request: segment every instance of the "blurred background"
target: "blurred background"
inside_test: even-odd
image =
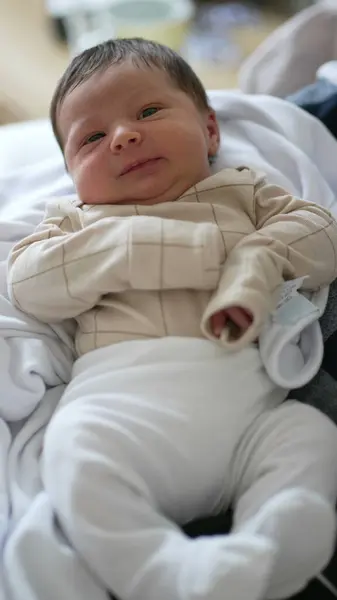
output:
[[[192,65],[207,88],[211,89],[236,87],[238,70],[243,60],[277,27],[295,13],[312,4],[315,0],[257,0],[253,1],[201,0],[0,0],[0,124],[47,116],[51,96],[57,81],[73,54],[109,37],[138,36],[148,37],[169,45],[180,52]]]

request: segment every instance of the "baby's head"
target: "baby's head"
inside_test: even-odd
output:
[[[51,116],[54,133],[64,154],[66,164],[82,202],[89,204],[138,203],[150,204],[175,200],[190,187],[210,175],[210,158],[216,154],[219,143],[219,132],[215,114],[209,105],[204,87],[188,64],[174,51],[160,44],[140,39],[115,39],[91,48],[74,58],[59,82],[52,99]]]

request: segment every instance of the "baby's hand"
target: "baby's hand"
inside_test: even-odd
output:
[[[251,325],[253,321],[253,315],[241,307],[233,306],[211,316],[211,328],[214,335],[219,339],[224,328],[228,327],[231,339],[239,339],[247,330]]]

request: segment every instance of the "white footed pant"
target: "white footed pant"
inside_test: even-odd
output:
[[[337,427],[313,408],[294,402],[282,403],[286,392],[275,387],[264,373],[257,348],[252,347],[232,356],[205,340],[168,338],[160,340],[127,342],[95,351],[80,358],[75,365],[72,380],[46,433],[43,462],[44,485],[67,536],[98,581],[123,600],[249,600],[285,598],[299,590],[327,564],[333,551],[335,536],[335,504],[337,493]],[[218,513],[232,504],[234,511],[233,531],[228,535],[190,539],[181,532],[179,525],[198,517]]]

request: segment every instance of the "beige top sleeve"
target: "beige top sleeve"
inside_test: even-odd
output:
[[[251,216],[256,232],[245,237],[235,246],[225,263],[217,290],[213,295],[202,318],[202,330],[209,338],[214,339],[210,326],[211,315],[229,307],[240,306],[253,314],[253,324],[239,340],[231,337],[230,327],[225,330],[221,339],[224,346],[239,349],[256,339],[266,318],[275,308],[278,298],[280,285],[286,280],[304,276],[308,276],[303,285],[303,289],[315,289],[331,283],[337,277],[337,223],[329,212],[316,204],[305,202],[286,193],[281,187],[267,183],[263,177],[256,177],[254,188],[254,205],[251,211],[247,205],[247,211]]]
[[[219,279],[221,263],[224,259],[221,235],[214,223],[192,223],[146,216],[110,217],[103,218],[83,228],[79,211],[68,200],[48,205],[45,218],[32,235],[24,239],[13,248],[9,261],[8,280],[9,294],[13,302],[22,310],[43,321],[54,322],[77,316],[95,306],[103,295],[125,291],[129,289],[146,290],[158,290],[184,288],[214,291]]]

